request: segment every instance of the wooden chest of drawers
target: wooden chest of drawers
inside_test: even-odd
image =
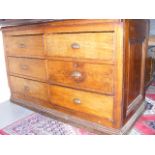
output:
[[[7,69],[8,73],[8,79],[11,91],[11,101],[29,108],[43,113],[53,117],[90,130],[98,133],[113,134],[125,134],[144,110],[145,106],[143,102],[144,96],[144,81],[145,61],[147,45],[149,24],[148,20],[63,20],[44,23],[20,26],[8,27],[2,28],[6,58]]]

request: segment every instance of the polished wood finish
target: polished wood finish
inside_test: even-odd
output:
[[[38,99],[46,101],[48,101],[48,91],[47,84],[43,83],[30,80],[25,79],[12,76],[10,76],[10,80],[11,84],[12,93],[15,94],[26,96],[32,97]]]
[[[85,92],[67,88],[51,85],[49,89],[49,91],[50,101],[54,104],[56,104],[63,107],[77,111],[86,113],[101,117],[104,117],[110,120],[113,120],[113,97],[109,96],[106,96],[93,93]]]
[[[12,93],[11,100],[19,104],[49,113],[52,113],[53,109],[59,112],[67,114],[74,123],[79,119],[84,120],[76,123],[83,125],[86,120],[88,127],[95,130],[95,126],[102,125],[98,129],[98,131],[109,133],[123,133],[132,126],[134,122],[143,111],[145,106],[141,106],[144,98],[144,82],[145,64],[149,24],[147,20],[61,20],[46,23],[5,28],[2,29],[3,33],[6,56],[6,61],[8,68],[8,76],[10,88]],[[73,117],[79,118],[74,119]]]
[[[53,84],[56,84],[70,87],[80,89],[91,91],[113,95],[113,79],[114,69],[112,65],[101,64],[87,63],[75,61],[63,61],[51,60],[47,62],[48,66],[48,81]],[[68,66],[66,67],[63,66]]]
[[[96,59],[108,60],[112,61],[114,56],[113,54],[114,50],[114,33],[110,32],[108,33],[81,33],[57,34],[49,34],[45,36],[46,43],[45,48],[46,46],[47,55],[49,56],[62,57],[77,58]]]
[[[46,81],[46,74],[45,61],[43,60],[33,59],[21,58],[9,57],[8,59],[9,71],[11,75],[20,75],[18,76],[22,75],[20,76],[30,77],[44,81]]]
[[[8,54],[8,56],[23,57],[44,57],[45,54],[44,53],[43,35],[37,34],[39,35],[12,35],[8,37],[5,38],[6,42],[5,40],[5,47]]]
[[[124,116],[126,119],[123,121],[127,121],[130,116],[131,118],[131,116],[141,104],[143,100],[144,96],[144,89],[145,69],[145,59],[147,50],[148,34],[149,30],[148,25],[148,21],[146,20],[126,20],[126,27],[125,31],[126,39],[125,46],[126,50],[125,57],[125,64],[124,73],[125,81],[124,79],[125,85],[125,96],[124,101],[125,105]]]

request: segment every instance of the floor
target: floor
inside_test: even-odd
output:
[[[29,115],[33,113],[34,112],[22,107],[10,102],[11,101],[7,101],[0,104],[0,129],[1,129],[14,122]]]

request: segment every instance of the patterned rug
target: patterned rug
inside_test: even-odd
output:
[[[93,134],[85,130],[77,128],[74,127],[56,120],[52,119],[48,117],[46,117],[37,113],[33,113],[33,114],[27,117],[17,121],[1,130],[0,129],[0,134],[3,135],[90,135]]]
[[[33,113],[33,114],[27,117],[17,121],[6,127],[1,130],[0,129],[0,134],[3,135],[93,135],[93,133],[91,133],[83,129],[76,128],[67,124],[61,122],[44,116],[37,113]],[[146,93],[146,98],[145,98],[147,102],[151,103],[151,108],[145,111],[144,113],[138,120],[135,124],[131,131],[130,130],[129,135],[155,135],[155,82],[153,82],[151,86],[148,89]]]

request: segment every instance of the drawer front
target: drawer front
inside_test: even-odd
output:
[[[73,110],[77,112],[81,112],[95,116],[107,118],[107,119],[112,120],[113,118],[113,97],[111,96],[100,95],[98,94],[85,92],[67,88],[58,86],[51,85],[50,87],[49,85],[49,96],[51,103]]]
[[[103,93],[109,94],[113,94],[113,66],[111,65],[97,64],[81,62],[64,61],[60,61],[54,60],[52,61],[48,61],[48,81],[53,84],[58,84],[71,87],[76,88],[93,91]]]
[[[43,83],[30,80],[28,80],[12,76],[10,76],[10,80],[12,93],[18,94],[26,97],[30,97],[46,101],[48,101],[48,88],[47,84]]]
[[[113,33],[78,33],[76,34],[49,34],[45,36],[46,49],[48,56],[65,57],[78,58],[95,59],[99,59],[111,61],[113,60],[114,42]]]
[[[40,80],[46,80],[46,74],[45,65],[45,61],[43,60],[33,59],[21,58],[17,58],[9,57],[8,60],[9,64],[9,68],[10,74],[14,74],[21,75],[29,77],[36,78]]]
[[[8,56],[25,57],[43,57],[44,55],[43,38],[43,36],[41,35],[30,35],[25,36],[10,36],[5,38],[5,43],[6,51]]]

